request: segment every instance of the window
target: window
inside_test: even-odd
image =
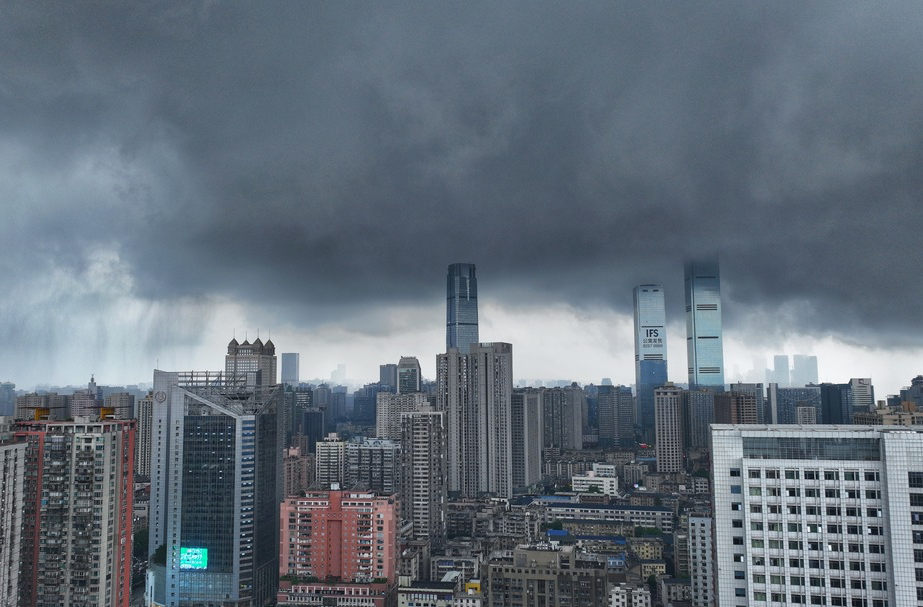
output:
[[[733,537],[733,545],[743,545],[743,537],[739,536],[735,536],[737,537]]]
[[[788,497],[799,497],[801,493],[799,488],[795,488],[791,487],[787,489],[787,493]]]
[[[815,498],[819,497],[819,490],[816,488],[806,488],[805,491],[805,496],[811,498]]]
[[[807,480],[818,480],[818,471],[816,470],[805,470],[804,473],[804,478]]]
[[[879,473],[876,471],[866,471],[864,474],[865,481],[870,482],[875,482],[879,481]]]
[[[760,487],[750,487],[749,490],[749,495],[752,496],[760,496],[762,495],[762,491]]]
[[[826,514],[829,516],[840,516],[841,514],[841,508],[837,506],[827,506],[826,509]]]
[[[829,481],[835,481],[839,479],[838,471],[832,470],[824,470],[824,480]]]
[[[847,517],[856,517],[860,516],[859,511],[859,509],[854,507],[848,507],[845,511]]]
[[[770,578],[770,583],[773,584],[783,585],[785,582],[784,576],[780,575],[771,575]]]
[[[735,588],[735,596],[740,597],[746,597],[746,589],[744,588]]]
[[[741,494],[741,486],[739,485],[732,485],[731,484],[730,489],[731,494]]]
[[[829,488],[825,489],[825,497],[828,498],[839,498],[840,494],[839,489],[834,489]]]
[[[760,549],[764,548],[764,541],[760,539],[751,539],[751,547]]]
[[[762,505],[758,504],[751,504],[750,507],[750,512],[753,513],[757,514],[762,513]]]
[[[740,477],[741,475],[741,470],[737,468],[731,468],[729,471],[729,475],[732,477]]]
[[[767,469],[765,472],[765,477],[768,479],[778,479],[779,477],[779,471],[776,469]]]
[[[735,569],[734,574],[735,579],[741,580],[746,579],[745,576],[745,571],[741,570],[736,570]]]
[[[754,479],[755,478],[761,478],[761,471],[758,469],[752,469],[748,470],[748,478]]]
[[[923,472],[908,472],[908,483],[910,488],[923,488]]]
[[[731,504],[731,510],[734,511],[741,511],[742,509],[742,504],[740,503],[736,503],[736,502]]]
[[[799,479],[799,471],[797,470],[785,470],[785,479],[790,480],[795,480]]]
[[[910,502],[911,506],[923,507],[923,494],[915,493],[910,493]]]
[[[753,582],[753,583],[764,584],[765,582],[765,575],[761,574],[753,574],[752,578]]]
[[[735,528],[742,528],[743,526],[743,520],[739,519],[736,519],[732,521],[732,527]]]
[[[763,524],[762,522],[752,521],[750,527],[752,531],[762,531],[763,529]]]
[[[799,505],[792,505],[788,506],[788,511],[790,515],[799,515],[801,512],[801,506]]]

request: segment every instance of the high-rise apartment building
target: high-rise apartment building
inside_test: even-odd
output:
[[[637,286],[633,289],[636,393],[638,417],[637,421],[643,437],[648,441],[653,440],[654,430],[654,390],[664,385],[667,381],[667,352],[665,306],[663,286],[646,284]]]
[[[280,552],[279,575],[284,576],[277,595],[279,605],[288,607],[316,605],[384,607],[394,603],[398,568],[400,513],[396,495],[382,496],[366,492],[343,490],[316,491],[311,489],[302,496],[287,498],[282,502],[280,520]]]
[[[690,389],[705,387],[715,387],[719,390],[724,390],[723,337],[722,326],[719,265],[717,260],[691,261],[685,264],[685,308],[686,312],[688,379]]]
[[[714,423],[723,424],[757,424],[759,419],[758,412],[758,401],[754,393],[730,391],[716,394],[714,398],[715,408]]]
[[[286,447],[283,457],[283,496],[298,496],[313,483],[315,470],[313,454],[302,452],[301,447]]]
[[[346,443],[335,433],[330,433],[322,440],[316,442],[315,449],[315,481],[327,486],[337,484],[342,485],[346,480],[346,457],[345,453]]]
[[[798,427],[717,425],[713,427],[713,477],[717,604],[723,606],[816,605],[841,606],[864,605],[870,607],[917,605],[923,596],[923,469],[923,432],[908,428],[818,425]]]
[[[360,484],[366,489],[377,493],[394,494],[399,492],[400,486],[400,456],[401,446],[399,442],[386,439],[377,438],[355,437],[345,443],[344,455],[345,459],[345,488],[353,488]]]
[[[106,395],[102,402],[102,407],[99,412],[100,418],[125,419],[132,419],[135,407],[135,396],[127,392],[116,392]]]
[[[767,406],[766,391],[763,383],[746,383],[738,382],[729,385],[729,391],[740,394],[746,394],[752,396],[755,401],[757,419],[757,423],[767,423],[771,416]]]
[[[709,448],[710,434],[710,424],[715,423],[716,408],[715,391],[711,389],[701,389],[684,391],[684,412],[685,428],[684,441],[687,448],[700,450]]]
[[[26,443],[13,441],[12,416],[0,416],[0,489],[0,556],[0,605],[17,605],[20,597],[19,586],[23,524],[23,511],[25,503],[24,483],[26,460]]]
[[[376,414],[376,437],[398,440],[401,434],[400,421],[402,413],[418,411],[427,407],[429,402],[425,394],[418,392],[396,394],[380,391],[377,395]]]
[[[259,337],[251,344],[246,340],[239,344],[235,338],[229,342],[225,362],[225,376],[230,378],[255,374],[247,379],[248,384],[253,385],[269,386],[277,384],[277,359],[273,342],[269,340],[264,344]]]
[[[421,367],[419,361],[416,357],[401,357],[397,367],[398,381],[397,392],[403,394],[421,391],[422,379]]]
[[[112,607],[129,607],[131,589],[134,452],[134,421],[95,421],[82,417],[71,421],[21,421],[16,428],[16,439],[26,444],[25,466],[28,471],[24,484],[23,532],[21,550],[20,605],[31,607],[59,607],[63,605],[88,605]]]
[[[300,381],[300,353],[281,353],[281,383],[286,385],[297,386]]]
[[[625,386],[600,385],[596,394],[599,446],[606,448],[612,447],[631,448],[635,445],[635,400],[631,392],[631,388]]]
[[[542,395],[540,391],[515,389],[512,393],[510,412],[510,431],[512,478],[513,490],[518,493],[525,492],[540,482],[542,474],[541,466],[543,441],[542,430]]]
[[[715,575],[714,564],[713,520],[709,513],[691,513],[688,517],[689,562],[688,567],[691,580],[691,600],[693,607],[716,607]]]
[[[446,454],[447,442],[444,413],[430,410],[413,411],[400,414],[401,442],[401,487],[400,500],[402,519],[412,523],[412,536],[416,539],[428,539],[432,543],[439,545],[445,537],[446,531],[445,511],[447,496],[446,467]]]
[[[136,435],[135,472],[140,475],[150,477],[151,454],[154,395],[152,390],[148,395],[138,400],[135,411],[136,429]]]
[[[796,387],[805,386],[818,383],[818,365],[816,356],[804,355],[797,354],[793,356],[792,378],[792,385]]]
[[[543,448],[548,448],[564,450],[575,450],[583,448],[583,417],[586,406],[586,397],[582,389],[576,383],[564,388],[544,388],[540,390],[542,408]]]
[[[477,283],[475,265],[467,263],[457,263],[448,266],[447,279],[446,345],[446,351],[456,347],[462,354],[467,354],[471,344],[479,343],[477,293]]]
[[[154,372],[149,540],[150,560],[147,589],[148,604],[170,607],[209,605],[261,607],[274,601],[278,572],[278,508],[283,496],[282,470],[283,434],[281,410],[284,404],[283,387],[250,383],[273,375],[261,376],[257,367],[232,376],[216,372]]]
[[[657,462],[657,472],[662,473],[682,472],[683,468],[683,452],[684,448],[683,439],[684,430],[683,411],[684,390],[675,386],[670,381],[665,386],[655,389],[654,393],[655,401],[655,450]]]
[[[511,419],[512,379],[512,344],[499,342],[495,343],[472,344],[468,355],[454,347],[437,357],[437,409],[446,413],[448,444],[447,458],[449,490],[469,498],[488,493],[503,497],[511,497],[513,489]]]

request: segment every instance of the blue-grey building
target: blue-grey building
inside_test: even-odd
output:
[[[280,385],[255,385],[247,380],[255,374],[226,375],[219,372],[178,373],[155,370],[153,398],[149,540],[150,563],[146,591],[148,603],[168,607],[211,605],[261,607],[275,603],[279,568],[279,505],[283,497],[282,468],[283,433],[282,422],[283,391]]]
[[[654,439],[655,418],[654,413],[654,390],[664,385],[667,381],[667,346],[665,324],[665,303],[662,285],[637,285],[633,290],[636,385],[635,389],[637,400],[637,422],[640,427],[642,436],[649,442]]]
[[[685,264],[685,302],[687,333],[688,384],[690,389],[713,387],[724,390],[723,342],[720,289],[720,277],[718,260],[690,261]]]
[[[468,354],[471,343],[479,343],[477,293],[477,283],[475,265],[467,263],[457,263],[448,265],[447,282],[446,341],[446,350],[457,347],[462,354]]]
[[[799,407],[809,407],[815,409],[814,420],[824,420],[820,385],[797,388],[791,387],[786,388],[777,386],[777,384],[770,384],[768,388],[768,398],[772,424],[795,424],[799,423],[798,411]],[[851,424],[851,420],[842,422]]]

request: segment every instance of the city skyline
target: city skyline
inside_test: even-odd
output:
[[[631,383],[630,287],[647,282],[664,284],[670,334],[681,298],[676,265],[709,252],[721,254],[727,382],[743,378],[753,359],[789,351],[818,356],[821,380],[869,376],[891,393],[919,372],[921,318],[908,303],[918,299],[919,162],[923,133],[917,119],[923,84],[922,16],[913,4],[733,6],[536,5],[384,6],[267,4],[262,7],[192,4],[180,7],[117,5],[72,8],[13,2],[2,9],[0,67],[8,79],[0,128],[0,207],[5,221],[0,263],[0,382],[76,384],[92,373],[109,384],[145,381],[151,368],[215,368],[210,347],[239,329],[302,355],[304,377],[322,376],[344,361],[358,378],[373,377],[380,358],[417,355],[428,378],[442,346],[439,295],[444,267],[460,260],[476,263],[480,271],[480,340],[516,343],[519,376]]]

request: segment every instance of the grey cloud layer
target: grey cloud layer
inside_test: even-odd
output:
[[[604,300],[627,309],[631,284],[655,279],[669,284],[674,301],[681,296],[681,260],[689,254],[720,252],[732,324],[736,309],[760,312],[765,332],[776,331],[782,309],[800,330],[853,334],[857,326],[894,336],[905,325],[923,329],[916,305],[923,295],[919,274],[923,141],[923,16],[915,3],[811,4],[430,4],[291,3],[76,6],[9,4],[0,10],[0,190],[6,235],[0,242],[0,280],[21,290],[14,303],[26,307],[37,276],[85,272],[100,249],[114,251],[129,270],[132,293],[149,301],[222,296],[273,302],[277,313],[305,323],[384,302],[439,298],[444,266],[456,260],[475,261],[492,289],[574,301]],[[14,334],[6,314],[0,336]]]

